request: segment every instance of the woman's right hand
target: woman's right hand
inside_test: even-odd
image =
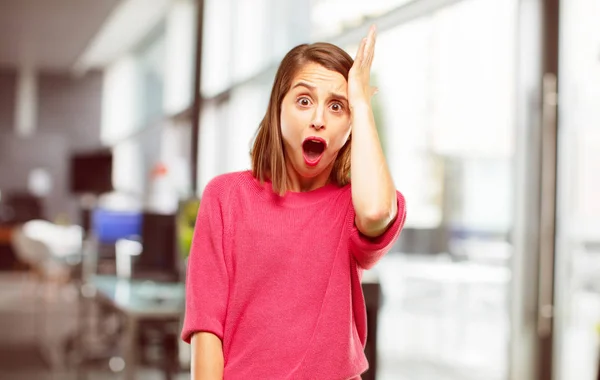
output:
[[[223,380],[224,359],[221,339],[209,332],[198,332],[193,335],[191,341],[191,380]]]

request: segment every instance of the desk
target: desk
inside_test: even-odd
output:
[[[140,322],[145,321],[177,322],[184,313],[185,299],[185,285],[181,283],[163,283],[148,281],[120,279],[113,276],[93,276],[89,279],[87,291],[92,291],[95,299],[122,315],[126,321],[126,328],[123,353],[125,361],[124,379],[134,380],[138,359],[136,345]]]
[[[178,316],[178,317],[184,312],[185,300],[185,285],[182,283],[170,283],[156,282],[145,280],[137,280],[119,279],[114,276],[92,276],[89,282],[95,289],[100,300],[108,303],[119,311],[136,318],[151,319],[161,319]]]

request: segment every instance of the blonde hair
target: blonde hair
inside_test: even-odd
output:
[[[287,183],[287,175],[280,122],[281,106],[283,99],[291,87],[293,78],[306,63],[316,63],[327,69],[340,73],[347,81],[349,72],[353,64],[353,60],[343,49],[328,43],[300,44],[285,55],[276,74],[267,110],[259,126],[251,152],[252,170],[253,176],[261,181],[270,180],[274,191],[282,196],[288,190]],[[350,179],[351,134],[346,143],[339,151],[331,173],[330,180],[341,186],[348,184]]]

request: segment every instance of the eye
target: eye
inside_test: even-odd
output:
[[[300,106],[305,107],[309,106],[311,103],[310,99],[306,97],[301,97],[299,98],[298,98],[297,102]]]
[[[333,102],[335,103],[332,103],[330,107],[331,107],[332,111],[336,112],[340,112],[344,109],[342,104],[338,102]]]

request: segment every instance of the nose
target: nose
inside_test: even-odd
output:
[[[324,112],[323,107],[317,107],[315,110],[312,120],[311,125],[311,127],[317,130],[319,130],[325,127],[324,114]]]

